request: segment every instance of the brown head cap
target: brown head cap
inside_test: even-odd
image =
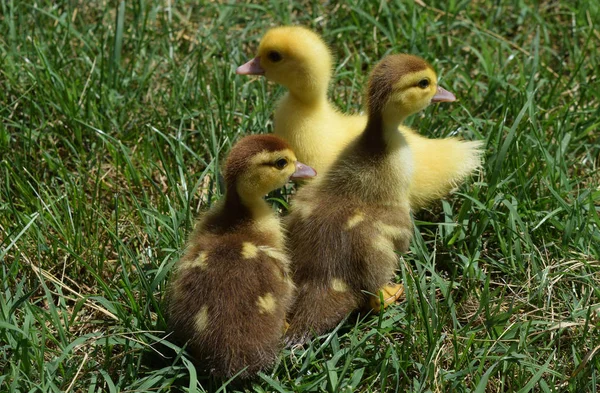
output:
[[[423,59],[416,56],[404,54],[388,55],[377,64],[371,73],[369,80],[367,94],[367,109],[370,114],[382,111],[392,92],[394,84],[399,81],[402,77],[411,73],[433,68]]]
[[[288,144],[280,138],[273,135],[251,135],[243,138],[236,143],[231,150],[226,161],[225,166],[223,171],[226,184],[230,187],[234,185],[238,176],[246,170],[249,166],[250,161],[252,157],[261,152],[273,152],[290,149]]]

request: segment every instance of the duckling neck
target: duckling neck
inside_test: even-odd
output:
[[[327,92],[329,81],[329,77],[324,80],[298,78],[292,85],[288,86],[289,91],[288,94],[289,98],[305,105],[319,105],[327,102]]]
[[[247,222],[258,220],[271,212],[269,206],[261,196],[244,196],[237,192],[237,190],[231,189],[227,191],[225,198],[224,211],[227,214],[236,215],[242,219],[242,221],[249,221]]]
[[[370,154],[376,156],[392,152],[404,148],[408,148],[408,144],[402,133],[398,132],[398,128],[405,118],[399,116],[391,117],[381,113],[374,113],[369,115],[367,124],[365,130],[362,135],[362,140],[361,145],[368,149]]]
[[[317,94],[295,93],[293,93],[290,91],[287,96],[288,100],[292,101],[296,104],[301,104],[301,105],[313,107],[314,106],[318,106],[326,101],[326,97],[323,97]]]
[[[398,131],[398,127],[406,120],[407,114],[396,109],[388,109],[380,114],[382,121],[382,129],[384,133],[389,136],[400,134]]]
[[[261,198],[245,200],[237,193],[235,189],[228,189],[223,200],[215,214],[211,214],[206,218],[205,227],[209,230],[215,233],[224,233],[241,226],[250,225],[258,218],[264,215],[264,212],[268,210],[268,206],[265,201]]]
[[[413,169],[413,159],[410,147],[404,136],[398,129],[400,119],[390,119],[380,114],[369,115],[366,129],[354,146],[357,154],[349,157],[351,161],[348,166],[354,166],[361,167],[359,181],[363,184],[359,187],[353,186],[350,194],[356,193],[356,189],[364,190],[363,199],[383,201],[390,201],[394,200],[404,203],[408,203],[408,192],[412,177]],[[342,189],[345,185],[340,185]]]
[[[251,221],[252,217],[251,211],[243,204],[237,193],[233,192],[233,193],[228,190],[218,209],[214,214],[209,214],[205,223],[206,228],[215,233],[225,233],[231,229],[247,223]]]

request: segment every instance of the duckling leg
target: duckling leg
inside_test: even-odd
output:
[[[404,286],[401,284],[395,284],[391,283],[386,285],[378,291],[377,296],[371,296],[369,302],[370,306],[373,311],[378,312],[383,308],[384,309],[398,300],[404,295]],[[381,303],[381,298],[383,298],[383,303]]]

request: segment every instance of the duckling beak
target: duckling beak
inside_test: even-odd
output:
[[[265,71],[260,64],[260,56],[255,57],[255,58],[240,66],[236,70],[236,74],[245,75],[264,75]]]
[[[437,86],[437,91],[435,95],[433,97],[431,101],[432,103],[437,102],[451,102],[456,101],[456,98],[454,94],[446,90],[439,86]]]
[[[291,175],[290,179],[298,179],[309,178],[313,177],[317,175],[317,172],[313,168],[298,161],[296,161],[295,166],[295,172]]]

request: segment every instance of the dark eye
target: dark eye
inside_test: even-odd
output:
[[[285,158],[282,158],[278,160],[274,163],[274,166],[278,169],[283,169],[287,166],[288,162]]]
[[[270,51],[267,55],[267,56],[270,61],[275,63],[280,61],[282,60],[282,56],[279,52],[275,51]]]
[[[418,82],[418,87],[424,89],[430,86],[430,81],[427,79],[423,79]]]

